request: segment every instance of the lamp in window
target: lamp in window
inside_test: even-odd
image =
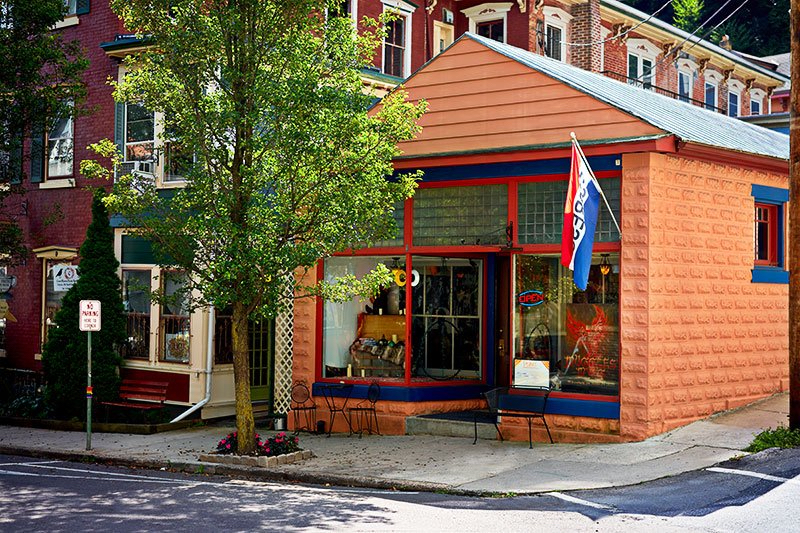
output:
[[[601,274],[606,277],[610,272],[611,270],[611,265],[608,258],[610,254],[601,254],[601,261],[599,266]]]

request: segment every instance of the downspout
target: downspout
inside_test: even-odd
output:
[[[207,345],[206,378],[205,397],[196,404],[172,420],[171,423],[178,422],[201,408],[211,400],[211,385],[214,345],[215,310],[212,305],[209,309],[209,313],[207,339]]]

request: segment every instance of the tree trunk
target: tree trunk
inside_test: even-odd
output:
[[[243,305],[238,302],[233,305],[232,328],[234,375],[236,410],[236,419],[238,450],[238,454],[252,454],[255,450],[255,427],[251,400],[248,337],[248,316]]]

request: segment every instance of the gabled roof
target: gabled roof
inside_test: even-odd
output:
[[[504,56],[635,117],[657,128],[674,135],[687,142],[740,152],[788,160],[789,156],[789,141],[788,136],[687,103],[683,102],[594,73],[518,48],[470,33],[466,33],[457,40],[471,39]]]

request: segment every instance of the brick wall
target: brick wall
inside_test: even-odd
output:
[[[572,12],[573,18],[570,25],[570,43],[599,43],[601,39],[601,22],[599,0],[587,0],[589,1],[576,4],[572,6]],[[602,70],[599,44],[589,46],[576,46],[570,47],[570,62],[577,67],[594,72],[598,72]]]
[[[628,439],[641,439],[786,389],[788,380],[788,337],[787,284],[752,284],[753,250],[753,199],[750,193],[752,183],[787,188],[787,176],[667,155],[639,154],[623,156],[623,223],[621,308],[622,326],[621,437]]]
[[[118,62],[107,57],[98,45],[113,40],[115,35],[124,32],[119,20],[111,11],[107,2],[92,2],[90,13],[79,17],[79,24],[57,30],[66,41],[79,40],[90,65],[84,76],[88,94],[85,109],[90,113],[77,117],[74,124],[74,188],[52,189],[40,189],[38,184],[23,182],[26,189],[27,213],[18,220],[25,234],[25,241],[29,248],[56,245],[79,248],[85,237],[86,230],[91,220],[91,194],[83,188],[90,185],[95,187],[101,184],[87,181],[80,176],[78,166],[81,160],[93,157],[85,147],[103,138],[113,138],[114,130],[113,100],[107,78],[116,76]],[[34,359],[34,354],[39,353],[42,304],[42,261],[31,254],[25,264],[10,270],[17,278],[17,285],[12,291],[11,310],[18,322],[8,322],[6,338],[7,359],[4,364],[14,368],[39,369],[41,364]],[[25,174],[29,174],[30,166],[26,163]]]

